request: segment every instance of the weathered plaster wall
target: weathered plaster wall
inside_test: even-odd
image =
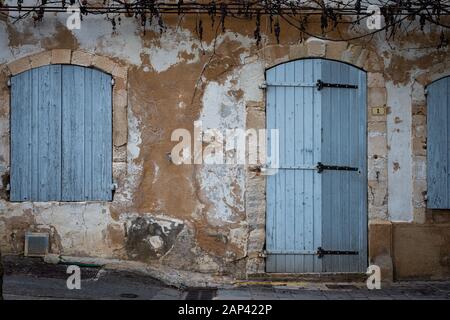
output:
[[[156,25],[143,33],[134,19],[124,19],[114,32],[109,22],[97,17],[87,17],[83,21],[81,30],[69,31],[65,26],[65,15],[51,16],[35,25],[30,20],[13,24],[0,18],[0,173],[2,180],[0,187],[0,244],[4,252],[22,253],[24,231],[48,231],[51,236],[51,251],[58,254],[134,260],[183,270],[241,277],[248,273],[264,273],[264,259],[260,256],[264,248],[265,204],[264,177],[251,168],[235,165],[174,165],[168,156],[175,143],[170,138],[173,129],[186,128],[192,132],[195,121],[201,120],[204,128],[265,128],[264,93],[258,86],[264,79],[265,68],[294,59],[309,57],[321,57],[347,62],[360,67],[368,73],[368,188],[369,218],[374,225],[378,220],[387,225],[392,221],[436,223],[432,218],[426,219],[424,196],[426,190],[425,175],[424,91],[419,89],[428,83],[425,77],[440,65],[441,73],[448,70],[449,52],[445,49],[404,50],[409,47],[428,46],[437,38],[431,33],[422,39],[412,38],[391,43],[391,48],[381,37],[369,42],[326,42],[311,38],[301,42],[297,31],[283,25],[280,44],[269,34],[263,35],[263,44],[258,48],[253,38],[254,22],[229,20],[226,32],[215,37],[214,30],[205,27],[202,41],[195,33],[195,19],[186,18],[180,24],[175,17],[167,21],[167,30],[161,35]],[[114,99],[114,175],[118,188],[112,203],[9,203],[6,188],[9,169],[9,89],[6,85],[7,76],[35,66],[50,63],[71,63],[97,67],[122,80],[116,81]],[[387,116],[373,116],[370,109],[376,106],[387,106]],[[377,252],[377,245],[384,247],[373,237],[372,252]]]
[[[450,277],[450,224],[418,224],[396,223],[393,226],[393,252],[395,277],[401,279],[415,279],[419,278],[426,279],[440,279]]]
[[[211,273],[236,273],[237,268],[244,271],[247,240],[247,229],[244,205],[245,175],[243,166],[176,166],[170,162],[168,155],[175,143],[170,141],[172,130],[179,128],[192,129],[194,121],[202,120],[204,128],[245,128],[245,99],[262,100],[263,93],[256,86],[264,79],[264,69],[257,62],[242,69],[236,68],[252,50],[253,42],[250,37],[230,32],[219,36],[216,41],[200,41],[192,33],[190,27],[177,29],[174,24],[161,36],[156,27],[143,34],[133,19],[124,22],[117,32],[112,32],[110,24],[102,19],[86,19],[81,30],[70,32],[63,25],[65,17],[49,18],[36,28],[31,21],[14,25],[0,21],[2,45],[0,60],[2,65],[2,144],[2,193],[0,223],[2,246],[5,252],[22,253],[24,231],[47,231],[51,233],[52,252],[68,255],[103,257],[135,260],[168,265],[174,268]],[[119,186],[112,203],[10,203],[5,189],[8,182],[9,160],[9,89],[6,85],[7,76],[41,65],[51,63],[69,63],[92,66],[113,74],[111,64],[125,66],[126,82],[115,81],[113,101],[125,101],[124,113],[114,108],[114,178]],[[125,128],[125,137],[116,134],[116,127]],[[89,62],[79,60],[85,52],[89,57]],[[215,44],[216,54],[211,56]],[[51,51],[56,48],[66,51]],[[56,56],[65,56],[57,61]],[[209,67],[203,68],[208,61]]]

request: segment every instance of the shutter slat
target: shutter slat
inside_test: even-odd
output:
[[[44,162],[47,151],[45,148],[41,153],[39,149],[40,134],[39,109],[42,109],[40,113],[46,113],[45,106],[39,107],[41,95],[39,94],[42,89],[45,88],[45,85],[41,85],[40,81],[44,81],[49,86],[49,81],[48,76],[49,72],[49,68],[42,68],[34,69],[30,71],[31,96],[30,103],[30,132],[31,136],[30,153],[31,157],[30,170],[30,200],[42,200],[39,196],[40,194],[39,189],[42,183],[39,179],[42,175],[39,171],[40,169],[40,164]],[[41,161],[40,157],[44,157],[43,161]],[[45,186],[43,186],[43,191],[45,191]]]
[[[93,131],[93,127],[95,124],[93,121],[94,110],[93,99],[98,90],[93,84],[93,76],[92,72],[86,72],[84,76],[84,80],[86,84],[84,92],[84,121],[85,125],[84,140],[84,161],[85,165],[84,174],[84,199],[95,199],[93,191],[96,185],[93,182],[93,153],[95,150],[93,147],[92,139],[94,138]]]
[[[37,106],[37,114],[36,121],[38,130],[34,134],[38,137],[33,144],[37,146],[36,151],[39,155],[38,168],[38,197],[39,201],[44,201],[59,200],[61,193],[61,65],[53,65],[39,70],[38,93],[39,98]]]

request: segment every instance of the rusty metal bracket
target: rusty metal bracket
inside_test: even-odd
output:
[[[318,246],[317,251],[318,258],[323,258],[324,255],[359,255],[359,252],[357,251],[336,250],[325,250],[321,247],[319,247]]]
[[[358,168],[354,167],[345,166],[327,165],[325,165],[320,162],[318,162],[316,167],[318,171],[318,173],[322,173],[325,170],[330,170],[347,171],[358,171]]]
[[[318,90],[319,91],[323,89],[324,87],[333,88],[338,88],[353,89],[357,89],[358,87],[357,85],[343,84],[331,83],[327,83],[320,80],[317,80],[316,86]]]

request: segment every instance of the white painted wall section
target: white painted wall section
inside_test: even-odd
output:
[[[412,161],[411,130],[412,121],[411,110],[411,86],[405,86],[399,87],[390,82],[386,82],[387,96],[387,103],[391,110],[390,114],[387,115],[388,164],[388,190],[389,194],[388,203],[388,213],[391,221],[413,221],[412,193]]]

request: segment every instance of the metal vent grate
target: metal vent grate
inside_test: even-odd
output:
[[[27,232],[25,235],[25,242],[24,255],[27,256],[44,256],[48,253],[49,243],[49,234],[47,233],[35,233]]]

